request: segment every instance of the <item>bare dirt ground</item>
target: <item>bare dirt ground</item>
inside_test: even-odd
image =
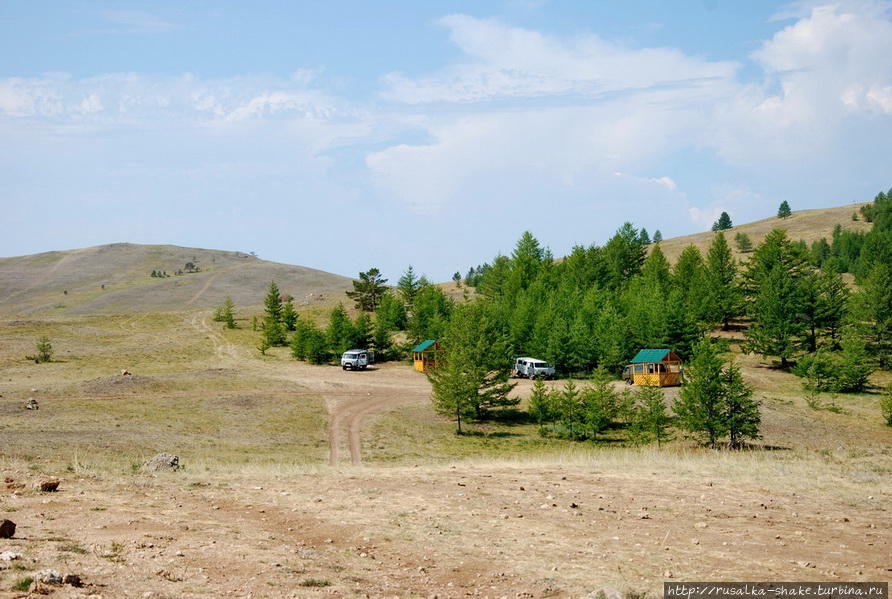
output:
[[[83,589],[61,588],[56,597],[313,597],[317,596],[396,597],[583,597],[602,587],[658,593],[661,580],[889,580],[892,576],[889,497],[838,497],[784,489],[783,481],[767,481],[763,487],[745,475],[741,480],[710,478],[717,472],[651,473],[633,467],[625,472],[594,457],[565,462],[462,464],[451,467],[284,472],[276,475],[241,473],[233,477],[192,475],[135,476],[126,481],[87,476],[66,478],[57,494],[41,494],[27,490],[2,498],[21,525],[15,539],[2,542],[2,549],[22,553],[22,574],[45,567],[80,574],[88,586]],[[11,472],[14,479],[29,484],[36,478],[25,472]],[[24,595],[0,591],[0,598]]]
[[[210,597],[591,597],[598,589],[659,594],[663,580],[892,580],[892,477],[888,431],[873,423],[874,413],[853,403],[845,415],[803,411],[785,390],[788,375],[746,364],[747,377],[777,389],[777,398],[763,405],[767,443],[787,438],[790,450],[712,453],[681,442],[669,448],[628,449],[563,443],[532,453],[435,461],[423,459],[429,444],[501,443],[500,437],[454,438],[449,425],[431,414],[427,379],[404,364],[388,364],[363,372],[312,366],[277,355],[263,357],[250,345],[251,331],[225,332],[202,311],[158,324],[142,317],[109,320],[106,353],[145,344],[170,367],[123,378],[103,365],[114,363],[91,345],[81,345],[67,361],[32,368],[0,353],[0,516],[17,522],[16,537],[0,541],[0,552],[21,553],[21,559],[0,562],[0,599],[29,596],[11,587],[44,568],[81,575],[85,587],[51,587],[53,597],[151,598]],[[181,454],[185,470],[151,476],[113,461],[91,465],[92,455],[66,453],[66,448],[85,443],[97,452],[142,453],[149,442]],[[411,444],[419,459],[385,467],[366,446],[374,427],[376,444]],[[25,415],[20,398],[35,385],[42,410]],[[63,480],[57,493],[40,493],[33,485],[53,475]],[[196,337],[194,350],[167,358],[168,347]],[[77,333],[99,324],[79,321],[71,325]],[[174,341],[151,335],[162,324]],[[515,394],[527,395],[530,382],[521,380]],[[380,428],[400,422],[418,431]],[[296,435],[307,435],[302,444],[282,444]],[[67,468],[55,466],[59,459],[71,460]],[[295,404],[306,412],[288,415]]]

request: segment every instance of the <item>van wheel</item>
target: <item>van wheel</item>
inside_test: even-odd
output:
[[[347,368],[347,366],[346,365],[342,365],[342,370],[346,370]]]
[[[631,379],[626,379],[625,381],[626,385],[632,386],[633,382]]]

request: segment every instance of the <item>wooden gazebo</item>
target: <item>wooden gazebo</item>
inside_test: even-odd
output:
[[[426,340],[413,349],[413,364],[416,371],[423,372],[437,367],[442,355],[442,351],[437,340]]]
[[[681,372],[682,362],[679,356],[668,349],[642,349],[633,358],[629,366],[631,379],[634,384],[644,386],[676,386],[681,384]]]

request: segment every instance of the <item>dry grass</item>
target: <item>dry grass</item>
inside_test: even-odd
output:
[[[852,212],[857,212],[864,203],[831,208],[807,210],[796,210],[787,220],[774,217],[736,226],[723,232],[737,260],[746,260],[748,255],[740,253],[734,240],[736,233],[743,233],[749,236],[755,249],[768,233],[777,228],[787,229],[789,239],[796,241],[803,240],[808,244],[825,237],[830,242],[834,227],[838,224],[845,230],[868,231],[872,225],[863,220],[851,221]],[[674,263],[682,251],[691,244],[697,247],[704,257],[716,234],[712,231],[668,239],[661,242],[660,246],[669,261]]]

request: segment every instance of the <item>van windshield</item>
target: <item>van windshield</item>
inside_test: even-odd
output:
[[[350,353],[346,354],[345,353],[345,358],[348,359],[356,359],[358,356],[358,354]]]
[[[545,362],[537,362],[533,364],[534,367],[539,368],[550,368],[549,364]]]

